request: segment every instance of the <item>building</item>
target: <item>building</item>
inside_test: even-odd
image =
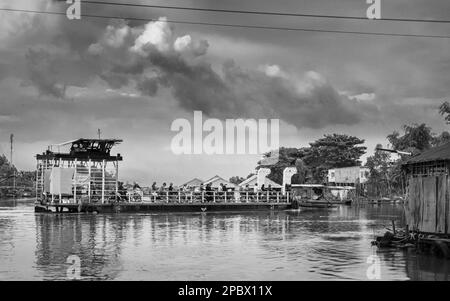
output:
[[[241,189],[244,189],[248,184],[249,188],[253,188],[257,182],[257,175],[255,174],[245,180],[239,184],[238,183],[238,187]],[[266,177],[264,183],[265,188],[267,188],[270,184],[272,189],[281,190],[282,186],[279,184]]]
[[[196,188],[200,187],[200,186],[204,181],[198,178],[195,178],[179,186],[182,187],[186,186],[188,188]]]
[[[450,147],[450,143],[449,143],[430,149],[410,158],[402,165],[402,169],[406,177],[407,189],[407,198],[405,204],[405,214],[406,222],[410,230],[436,234],[450,234],[450,217],[448,210],[450,204],[449,195]]]
[[[354,166],[352,167],[336,168],[328,170],[328,175],[327,179],[329,184],[337,186],[354,186],[357,184],[363,184],[367,182],[369,175],[369,168],[358,166]]]
[[[228,188],[236,189],[236,185],[232,183],[217,175],[216,175],[202,183],[205,187],[207,184],[211,184],[212,188],[220,188],[222,183],[223,184],[226,185],[227,189]]]

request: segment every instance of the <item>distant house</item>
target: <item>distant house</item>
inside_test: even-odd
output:
[[[233,189],[237,187],[238,186],[234,184],[217,175],[215,175],[215,176],[211,178],[204,182],[203,183],[204,187],[205,186],[210,183],[213,188],[219,188],[221,185],[222,184],[226,185],[227,188],[233,188]]]
[[[328,175],[327,179],[329,184],[340,186],[354,186],[357,184],[363,184],[367,182],[369,175],[369,168],[360,166],[352,166],[354,167],[336,168],[328,170]]]
[[[179,186],[181,187],[185,186],[189,188],[196,188],[200,186],[203,182],[203,180],[196,178],[195,178]]]
[[[253,188],[257,182],[257,175],[255,174],[250,177],[242,182],[237,186],[240,188],[245,188],[247,184],[248,186],[249,184],[249,188]],[[282,187],[281,185],[266,177],[264,183],[265,188],[267,188],[270,184],[272,189],[281,189]]]

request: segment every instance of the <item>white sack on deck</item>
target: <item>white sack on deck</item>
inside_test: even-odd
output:
[[[50,194],[57,194],[72,195],[73,193],[72,188],[72,184],[73,176],[75,172],[75,168],[67,168],[53,167],[50,178]]]
[[[45,193],[50,192],[50,184],[51,170],[46,169],[45,171],[44,169],[43,182],[43,189]]]

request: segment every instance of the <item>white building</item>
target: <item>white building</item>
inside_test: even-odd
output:
[[[353,186],[358,183],[363,184],[367,182],[369,175],[369,168],[358,166],[352,166],[354,167],[337,168],[328,170],[328,183],[338,186]]]
[[[235,189],[237,185],[234,184],[217,175],[203,182],[203,185],[206,186],[207,184],[211,184],[211,187],[214,188],[220,188],[222,183],[223,184],[227,186],[226,187],[229,189],[231,188]]]
[[[257,182],[257,174],[253,175],[239,184],[238,186],[243,189],[247,186],[245,185],[249,185],[249,188],[252,188],[252,190]],[[281,189],[282,186],[277,183],[266,177],[264,183],[265,188],[268,188],[269,184],[273,189]]]

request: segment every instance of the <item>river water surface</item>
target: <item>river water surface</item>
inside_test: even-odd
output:
[[[402,205],[373,205],[343,206],[334,210],[261,212],[253,213],[115,214],[56,214],[34,213],[33,201],[15,200],[0,200],[0,280],[66,280],[69,264],[67,258],[72,255],[79,256],[81,264],[81,278],[88,280],[367,280],[367,270],[374,263],[367,258],[379,258],[381,280],[447,280],[450,269],[449,262],[435,257],[419,255],[398,250],[379,251],[369,243],[374,239],[374,234],[382,234],[394,219],[399,228],[404,221]]]

